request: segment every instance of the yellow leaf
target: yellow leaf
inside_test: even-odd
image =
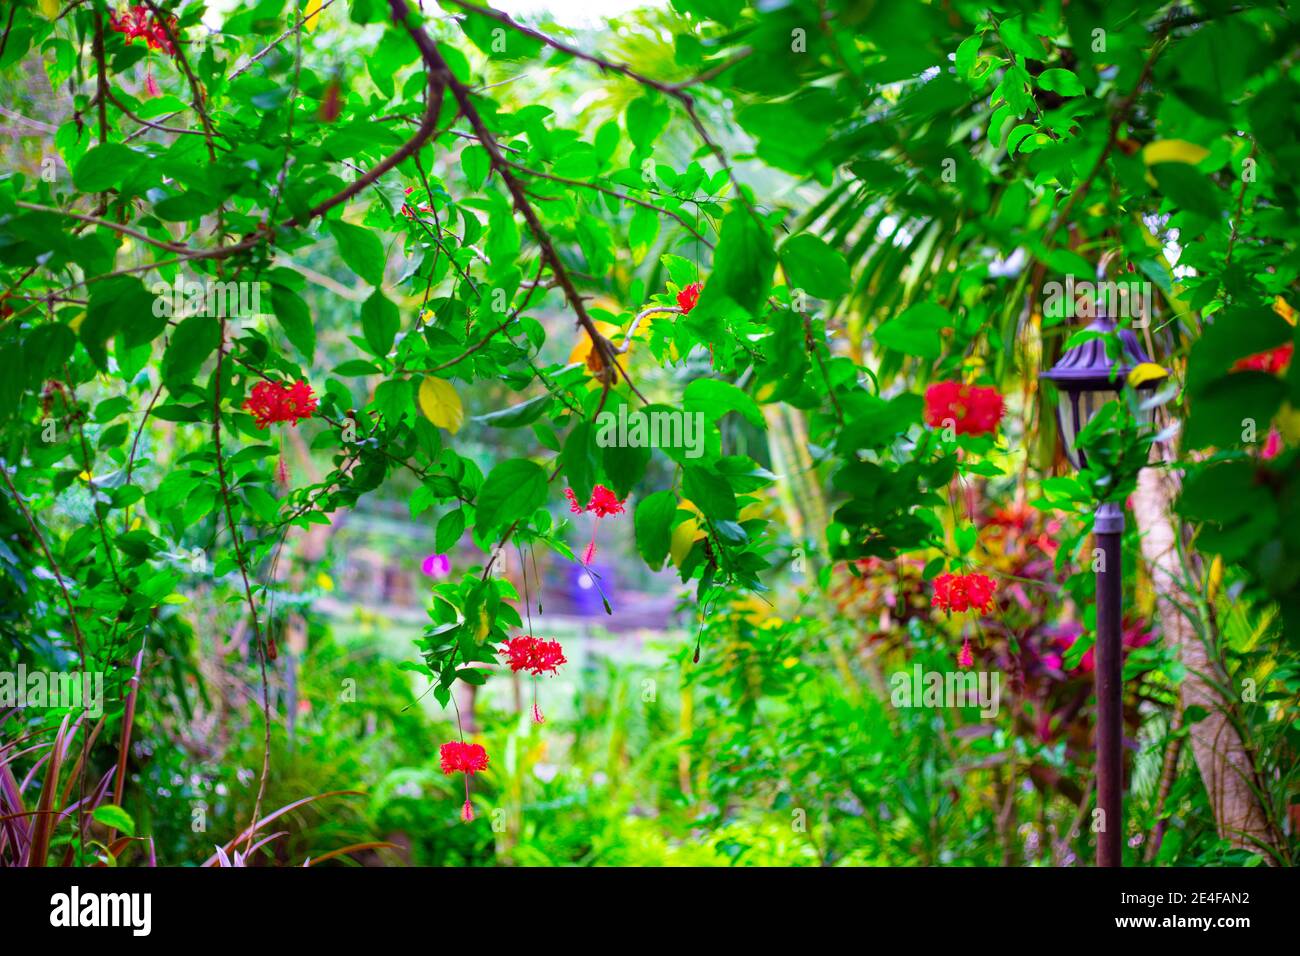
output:
[[[1147,382],[1162,379],[1168,377],[1169,372],[1157,364],[1148,362],[1138,364],[1128,375],[1128,384],[1134,387],[1138,387]]]
[[[72,332],[78,332],[81,325],[85,319],[87,314],[85,311],[81,311],[67,323]]]
[[[1209,576],[1207,590],[1209,603],[1213,604],[1217,595],[1221,582],[1223,569],[1221,556],[1216,555],[1211,564],[1209,571]]]
[[[1289,402],[1284,402],[1275,419],[1276,424],[1287,445],[1294,446],[1300,443],[1300,412],[1291,406]]]
[[[695,540],[707,537],[706,532],[702,528],[700,521],[694,518],[688,518],[673,529],[670,545],[670,554],[673,564],[679,567],[689,552]],[[699,515],[701,511],[688,499],[680,499],[678,509],[689,511]]]
[[[41,12],[47,19],[52,20],[58,15],[60,8],[60,0],[39,0],[39,7]]]
[[[1296,312],[1285,299],[1280,296],[1276,296],[1273,305],[1273,311],[1290,324],[1296,325]]]
[[[453,434],[459,432],[464,420],[464,410],[459,396],[452,384],[444,379],[428,376],[421,383],[418,394],[418,399],[421,410],[434,425],[446,429]]]
[[[314,31],[320,23],[320,12],[323,4],[322,0],[308,0],[304,10],[304,25],[306,30],[310,32]]]
[[[568,364],[586,363],[592,350],[592,344],[590,336],[583,331],[579,340],[571,352],[568,359]],[[622,331],[620,327],[611,323],[600,320],[594,320],[593,323],[600,334],[607,338],[611,338]]]
[[[1203,147],[1187,141],[1176,139],[1156,140],[1146,145],[1142,152],[1144,162],[1148,166],[1163,163],[1175,162],[1196,165],[1209,155],[1209,151]]]
[[[331,592],[334,590],[334,584],[331,577],[324,572],[319,572],[316,577],[316,584],[322,591]]]

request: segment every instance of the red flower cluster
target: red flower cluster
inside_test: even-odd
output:
[[[308,383],[300,380],[291,386],[269,381],[261,381],[254,385],[251,395],[245,402],[243,407],[251,412],[259,429],[263,429],[274,422],[290,422],[296,425],[299,420],[311,417],[319,404]]]
[[[683,310],[683,314],[689,314],[698,302],[700,294],[702,290],[702,283],[696,282],[687,286],[678,293],[676,300],[679,307]]]
[[[962,574],[945,573],[935,579],[932,605],[946,611],[959,613],[971,609],[987,612],[991,606],[993,595],[997,588],[997,583],[989,577],[980,573]]]
[[[556,672],[559,666],[567,663],[561,644],[555,641],[546,641],[528,634],[504,641],[504,647],[508,657],[508,664],[513,672],[527,670],[537,677],[547,671]]]
[[[571,487],[565,489],[565,495],[570,503],[570,509],[573,514],[580,514],[589,511],[595,513],[599,519],[610,515],[624,513],[624,503],[618,499],[614,492],[601,484],[594,487],[592,495],[586,507],[579,504]]]
[[[470,775],[487,768],[489,760],[484,747],[479,744],[469,744],[462,742],[452,741],[442,745],[440,749],[441,769],[446,776],[456,772],[460,772]]]
[[[110,13],[110,28],[114,31],[124,34],[128,45],[138,38],[145,39],[149,48],[162,51],[173,56],[176,51],[168,37],[167,30],[144,5],[135,5],[120,14],[115,11]],[[167,25],[174,36],[177,32],[177,21],[175,17],[168,17]]]
[[[956,381],[942,381],[929,386],[925,394],[925,417],[927,424],[936,427],[944,427],[948,421],[954,422],[957,435],[984,435],[995,431],[1005,409],[1002,397],[995,387],[966,385]]]
[[[1233,371],[1254,370],[1276,375],[1286,370],[1293,356],[1294,348],[1294,343],[1287,343],[1273,349],[1240,359],[1233,366]]]

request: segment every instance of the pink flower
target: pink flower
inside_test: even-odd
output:
[[[472,804],[469,798],[467,797],[462,807],[461,814],[462,821],[467,822],[473,821],[474,815]]]
[[[963,668],[967,668],[971,666],[973,662],[973,656],[969,638],[965,638],[957,659],[958,665]]]
[[[1283,446],[1280,431],[1275,427],[1271,427],[1264,446],[1261,452],[1261,458],[1265,460],[1270,460],[1276,457],[1281,451]]]
[[[424,558],[421,567],[422,572],[427,576],[438,578],[446,578],[450,573],[450,560],[448,555],[442,554],[430,554]]]

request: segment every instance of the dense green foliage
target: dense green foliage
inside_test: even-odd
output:
[[[35,858],[145,857],[113,834],[149,835],[162,862],[198,861],[273,809],[328,791],[357,789],[274,850],[283,863],[405,834],[412,862],[1062,863],[1091,857],[1083,821],[1091,790],[1087,653],[1093,627],[1090,516],[1097,499],[1125,501],[1154,447],[1184,479],[1173,520],[1195,543],[1182,557],[1195,625],[1222,665],[1280,863],[1293,861],[1300,633],[1300,367],[1242,370],[1238,362],[1296,341],[1299,29],[1282,7],[1221,4],[975,3],[674,0],[603,32],[527,26],[474,2],[386,0],[147,4],[161,49],[114,28],[121,10],[90,0],[1,7],[0,99],[18,118],[0,188],[0,664],[105,675],[103,721],[27,711],[0,722],[7,743],[32,735],[55,752],[23,798],[69,807],[75,780],[97,820],[36,834]],[[584,670],[569,714],[530,728],[499,693],[481,704],[490,818],[455,829],[459,782],[437,772],[455,693],[502,683],[499,645],[539,615],[494,563],[515,554],[534,589],[538,551],[556,567],[579,560],[563,490],[585,503],[599,484],[627,500],[628,555],[688,588],[683,634],[625,670]],[[1213,803],[1180,740],[1198,717],[1177,705],[1185,670],[1161,634],[1132,522],[1125,580],[1135,628],[1158,636],[1129,655],[1133,862],[1258,862],[1216,828]],[[338,635],[313,605],[331,587],[331,555],[311,544],[335,519],[373,499],[403,502],[444,553],[471,541],[479,561],[436,585],[413,650],[373,649],[384,625]],[[1144,394],[1126,386],[1084,433],[1089,468],[1066,468],[1042,371],[1087,334],[1077,317],[1047,308],[1048,285],[1065,277],[1145,281],[1153,291],[1149,320],[1130,324],[1168,378]],[[1001,717],[891,707],[890,669],[945,669],[972,635],[984,660],[1009,675]],[[998,388],[1008,409],[996,435],[953,434],[925,418],[925,386],[948,379]],[[606,445],[599,415],[620,410],[703,416],[701,450]],[[997,610],[963,621],[931,614],[928,581],[964,569],[1003,576]],[[256,386],[309,382],[320,402],[307,421],[258,427]],[[1027,670],[1070,625],[1078,630],[1047,678]],[[364,706],[292,711],[295,700],[334,700],[351,679]],[[566,741],[557,776],[535,776],[547,737]],[[261,303],[244,314],[203,300],[213,290]],[[0,761],[16,790],[39,751]],[[683,310],[677,295],[699,281],[699,303]],[[1175,832],[1148,858],[1145,837]]]

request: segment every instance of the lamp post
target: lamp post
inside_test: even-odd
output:
[[[1096,630],[1094,679],[1097,704],[1096,751],[1097,804],[1103,813],[1098,837],[1096,865],[1104,868],[1122,865],[1123,818],[1122,813],[1122,535],[1126,524],[1122,506],[1114,502],[1101,502],[1094,513],[1094,538],[1101,558],[1096,574]],[[1102,334],[1066,351],[1055,366],[1039,376],[1054,383],[1059,390],[1058,419],[1067,456],[1076,468],[1087,467],[1084,451],[1076,445],[1079,433],[1106,402],[1116,398],[1133,367],[1149,361],[1132,330],[1119,330],[1120,354],[1116,359],[1107,355],[1106,342],[1117,329],[1113,319],[1101,315],[1086,328]]]

